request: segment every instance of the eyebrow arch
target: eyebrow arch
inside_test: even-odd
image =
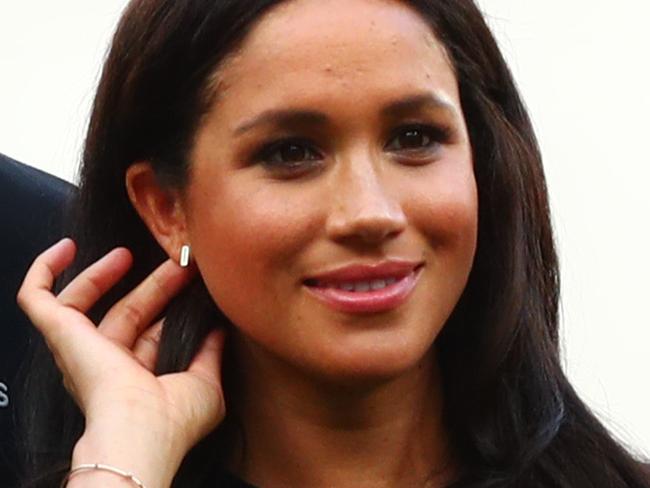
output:
[[[312,110],[272,109],[263,112],[259,115],[245,122],[235,129],[234,134],[239,135],[261,125],[275,125],[290,128],[298,125],[319,126],[327,125],[329,118],[325,113]],[[408,96],[389,103],[381,108],[380,112],[384,118],[395,118],[424,109],[432,109],[445,111],[453,117],[457,117],[457,110],[453,105],[434,93],[425,92]]]
[[[455,117],[457,113],[455,106],[438,95],[434,93],[425,92],[408,96],[402,99],[389,103],[380,110],[383,117],[397,117],[401,116],[424,109],[441,110],[446,112],[450,115]]]
[[[288,110],[284,109],[276,110],[272,109],[264,112],[239,126],[234,130],[235,135],[240,135],[256,127],[263,125],[275,125],[288,128],[300,125],[315,126],[323,126],[329,121],[328,117],[322,112],[305,110]]]

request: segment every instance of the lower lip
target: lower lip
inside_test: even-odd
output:
[[[336,288],[326,288],[306,286],[307,290],[318,299],[337,311],[352,313],[375,313],[388,311],[396,308],[406,302],[417,283],[420,273],[420,267],[395,283],[378,290],[370,290],[366,292],[358,292],[348,291]]]

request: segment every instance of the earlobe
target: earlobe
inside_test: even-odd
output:
[[[139,162],[132,165],[127,169],[125,182],[130,201],[141,218],[153,236],[169,256],[179,263],[182,246],[186,243],[186,232],[185,217],[179,191],[163,187],[159,182],[150,163],[146,162]]]

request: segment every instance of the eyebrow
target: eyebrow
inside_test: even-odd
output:
[[[240,135],[262,125],[275,125],[282,128],[291,128],[299,125],[316,126],[326,125],[329,121],[328,116],[322,112],[309,110],[291,109],[272,109],[263,112],[235,128],[234,135]],[[425,92],[411,95],[389,103],[380,109],[380,113],[385,118],[395,118],[426,109],[444,111],[453,117],[457,117],[457,110],[453,105],[434,93]]]

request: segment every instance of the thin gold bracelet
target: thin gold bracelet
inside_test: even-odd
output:
[[[71,469],[61,483],[60,488],[65,488],[72,477],[79,472],[93,470],[99,470],[109,472],[120,476],[132,482],[140,488],[146,488],[142,481],[141,481],[133,474],[109,465],[96,463],[94,464],[82,464]]]

